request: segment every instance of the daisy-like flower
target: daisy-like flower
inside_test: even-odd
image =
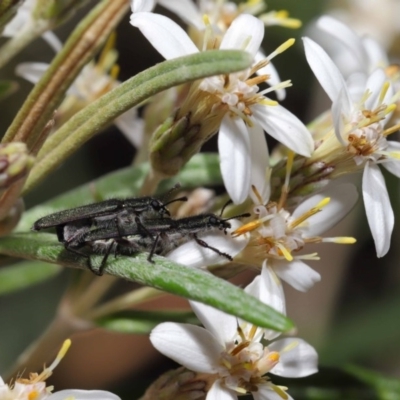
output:
[[[89,391],[85,390],[64,390],[53,393],[53,386],[46,386],[46,380],[51,376],[54,369],[64,357],[70,346],[71,342],[68,338],[64,343],[55,360],[49,367],[44,369],[40,374],[35,373],[31,373],[29,379],[18,378],[13,385],[5,384],[0,376],[0,400],[72,400],[120,400],[120,398],[112,393],[104,391],[96,390]]]
[[[102,51],[97,62],[91,61],[85,66],[67,91],[67,95],[65,99],[58,109],[56,116],[56,121],[57,127],[61,125],[73,115],[83,108],[120,84],[118,80],[119,67],[116,63],[118,53],[114,47],[115,41],[115,33],[110,37]],[[143,121],[138,117],[136,108],[132,108],[121,115],[114,120],[115,124],[131,143],[138,149],[142,144],[144,127]],[[34,84],[38,82],[46,71],[49,66],[47,63],[35,62],[27,62],[17,65],[15,73],[19,76]],[[56,37],[56,40],[60,43],[59,48],[63,46]]]
[[[225,254],[233,259],[248,245],[249,235],[238,238],[232,237],[231,233],[242,225],[238,220],[232,219],[228,224],[232,227],[227,230],[217,229],[207,230],[206,226],[203,232],[197,234],[198,239],[217,250],[218,252],[210,248],[203,246],[196,240],[192,239],[185,243],[180,245],[166,255],[167,258],[188,267],[195,268],[202,268],[213,265],[222,264],[229,262],[226,256],[221,255]]]
[[[342,184],[323,191],[305,200],[292,211],[285,208],[286,196],[286,186],[283,187],[281,198],[278,202],[268,201],[268,198],[262,197],[254,187],[254,194],[256,219],[242,226],[234,232],[234,237],[250,232],[251,236],[248,246],[244,249],[236,261],[259,268],[267,269],[299,291],[306,291],[321,279],[320,274],[308,266],[304,261],[319,260],[317,252],[305,253],[307,246],[319,243],[328,243],[351,244],[355,242],[355,238],[347,237],[322,237],[321,235],[339,222],[353,207],[359,197],[354,186],[350,184]]]
[[[186,115],[191,117],[191,126],[197,125],[197,135],[191,139],[193,146],[190,156],[198,151],[202,143],[219,130],[219,139],[218,144],[221,163],[221,170],[226,188],[234,203],[241,203],[247,198],[252,184],[258,186],[257,178],[266,172],[268,151],[263,130],[288,147],[299,154],[310,157],[314,144],[310,133],[301,121],[286,109],[264,95],[269,92],[289,84],[285,83],[259,92],[258,84],[268,80],[268,75],[263,75],[263,70],[272,58],[288,47],[294,41],[288,41],[261,62],[256,62],[253,67],[243,72],[207,78],[192,85],[188,96],[178,113],[181,118]],[[174,22],[164,16],[140,11],[131,16],[131,25],[138,27],[155,48],[167,59],[197,53],[199,50],[186,33]],[[264,29],[262,22],[253,16],[242,14],[234,20],[220,41],[216,43],[209,35],[206,45],[212,42],[220,49],[240,49],[248,52],[255,57],[263,39]],[[156,152],[151,155],[154,166],[164,173],[171,166],[172,175],[187,161],[187,146],[176,155],[179,149],[172,151],[176,160],[165,160],[159,146],[155,145]],[[257,71],[260,76],[252,77]],[[167,155],[173,150],[165,150]]]
[[[380,164],[400,178],[400,143],[387,140],[387,136],[399,129],[398,125],[385,129],[385,126],[396,107],[397,95],[393,95],[392,85],[388,82],[384,70],[378,69],[372,73],[367,81],[363,97],[356,99],[352,98],[342,75],[327,54],[319,45],[308,38],[304,38],[304,42],[307,60],[310,66],[320,83],[332,102],[332,117],[336,142],[328,138],[329,134],[323,139],[311,158],[311,162],[319,160],[334,164],[338,174],[345,171],[350,172],[363,169],[362,191],[367,217],[375,243],[378,257],[384,256],[389,249],[391,235],[394,223],[394,216],[383,176],[378,166]]]
[[[211,384],[206,400],[228,399],[233,400],[246,393],[251,393],[256,400],[265,400],[292,399],[286,392],[287,388],[274,385],[267,373],[288,377],[303,377],[317,372],[317,355],[314,348],[301,339],[290,338],[275,340],[279,333],[262,329],[208,306],[191,301],[193,310],[205,328],[179,323],[162,323],[153,330],[150,337],[152,344],[162,353],[187,368],[198,373]],[[281,312],[286,312],[282,288],[268,274],[256,278],[245,290]],[[260,284],[261,279],[267,280],[264,284]]]
[[[14,37],[20,35],[26,34],[26,32],[31,32],[33,26],[38,23],[40,24],[40,21],[36,21],[33,17],[34,10],[38,2],[37,0],[25,0],[19,7],[16,14],[10,22],[5,26],[3,31],[0,35],[7,37]],[[51,48],[57,52],[62,48],[60,42],[56,36],[52,31],[47,31],[42,34],[42,38],[48,43]]]

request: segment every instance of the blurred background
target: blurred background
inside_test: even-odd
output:
[[[373,369],[390,376],[400,376],[400,267],[399,224],[395,225],[390,253],[382,259],[377,259],[374,246],[365,217],[362,200],[350,215],[325,236],[355,236],[358,242],[352,246],[328,246],[317,248],[322,260],[313,266],[322,276],[322,281],[305,294],[286,287],[288,315],[298,326],[297,334],[316,347],[320,355],[320,365],[326,367],[341,367],[350,363]],[[267,28],[264,41],[266,55],[291,36],[297,39],[295,46],[273,60],[282,80],[291,79],[294,86],[289,89],[283,105],[306,123],[330,106],[306,63],[301,41],[315,18],[326,12],[342,19],[358,32],[373,36],[385,46],[394,62],[400,59],[400,20],[393,16],[393,3],[399,0],[351,0],[335,1],[317,0],[300,2],[295,0],[267,0],[268,10],[287,9],[292,17],[301,19],[304,26],[297,31],[275,26]],[[95,329],[84,334],[72,337],[73,346],[51,379],[58,390],[65,388],[106,388],[129,398],[141,393],[158,375],[174,365],[156,352],[150,344],[147,335],[128,335]],[[0,375],[6,371],[24,349],[38,337],[51,320],[61,296],[73,271],[64,270],[52,279],[22,291],[0,296]],[[135,150],[115,127],[110,127],[86,144],[46,180],[25,198],[26,209],[32,206],[131,163]],[[163,59],[132,26],[127,15],[117,30],[117,48],[119,52],[120,80],[124,80]],[[24,61],[51,61],[54,54],[43,40],[36,40],[0,72],[0,79],[14,79],[18,84],[18,90],[1,104],[0,131],[5,131],[32,87],[29,83],[15,77],[14,67]],[[391,174],[385,176],[397,221],[400,213],[399,184]],[[159,308],[167,303],[168,307],[187,308],[187,301],[168,295],[168,302],[163,298],[143,305],[143,309]],[[77,22],[94,4],[89,2],[88,6],[82,9],[55,33],[64,41]],[[245,285],[254,275],[249,271],[234,278],[234,282]],[[115,291],[123,292],[134,288],[133,284],[121,281]],[[207,151],[216,149],[216,137],[207,144]],[[175,17],[158,7],[157,11]],[[52,360],[42,360],[48,364]],[[360,177],[354,177],[356,183]]]

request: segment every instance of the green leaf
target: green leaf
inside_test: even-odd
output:
[[[400,393],[400,380],[386,377],[376,372],[359,367],[359,366],[352,365],[345,367],[345,371],[359,379],[361,381],[367,384],[375,389],[378,395],[380,400],[398,400]]]
[[[33,188],[67,158],[104,127],[111,123],[116,117],[154,95],[171,87],[209,76],[235,72],[248,68],[252,62],[252,58],[247,52],[236,50],[210,50],[166,61],[148,69],[131,78],[96,100],[74,115],[53,134],[46,141],[38,154],[38,161],[32,169],[24,186],[24,193]]]
[[[32,285],[36,284],[51,278],[60,272],[62,269],[57,265],[45,263],[38,261],[26,261],[16,264],[0,268],[0,295],[7,294],[19,290],[21,290]]]
[[[18,226],[16,231],[25,231],[29,230],[37,219],[54,212],[83,205],[110,198],[123,198],[136,196],[142,185],[145,176],[148,170],[148,164],[135,167],[130,167],[111,173],[100,178],[95,181],[83,185],[59,196],[47,202],[35,207],[24,213],[23,217]],[[213,185],[222,184],[222,179],[220,173],[218,154],[210,153],[202,153],[195,156],[188,162],[182,170],[175,178],[164,181],[160,186],[159,193],[164,193],[174,186],[174,184],[179,183],[186,188],[191,188],[206,185]]]
[[[107,264],[106,273],[129,281],[136,282],[183,297],[210,305],[223,311],[241,318],[257,326],[282,331],[289,331],[294,325],[289,319],[232,284],[203,271],[189,268],[175,263],[165,258],[158,256],[153,257],[154,263],[149,263],[147,259],[148,253],[140,253],[133,257],[121,257],[110,259]],[[23,258],[40,260],[76,268],[87,269],[87,259],[65,250],[63,246],[57,242],[55,235],[43,233],[17,233],[0,239],[0,253]],[[100,265],[103,256],[91,256],[93,265]]]
[[[0,82],[0,100],[2,100],[14,93],[18,88],[18,84],[14,81],[10,81],[2,80]]]
[[[200,324],[193,312],[187,311],[125,311],[123,312],[117,313],[95,321],[97,325],[104,328],[122,333],[137,334],[147,334],[158,324],[166,321],[195,324]]]

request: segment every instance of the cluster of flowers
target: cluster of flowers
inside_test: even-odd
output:
[[[190,86],[175,119],[190,115],[190,124],[200,126],[196,139],[200,144],[217,132],[221,171],[226,189],[235,204],[241,204],[250,196],[255,204],[251,209],[256,219],[233,231],[233,237],[245,235],[248,239],[246,246],[235,246],[235,240],[224,250],[235,256],[235,262],[260,268],[262,273],[244,290],[285,314],[285,301],[280,278],[299,291],[306,291],[320,280],[320,275],[303,261],[319,259],[317,253],[305,253],[306,245],[327,242],[350,244],[356,241],[350,237],[322,237],[323,232],[331,228],[350,211],[358,200],[357,190],[352,184],[332,182],[337,177],[363,170],[362,191],[367,217],[376,246],[378,258],[384,256],[389,248],[394,219],[380,164],[400,177],[399,143],[387,140],[387,136],[399,129],[396,111],[399,94],[399,72],[391,67],[382,49],[371,39],[360,38],[352,30],[330,17],[322,17],[317,26],[351,50],[359,66],[352,75],[345,77],[322,47],[307,36],[303,39],[307,61],[332,103],[331,109],[320,116],[307,127],[295,116],[266,95],[274,91],[278,100],[282,100],[291,81],[281,82],[271,60],[294,42],[290,39],[267,57],[260,49],[264,34],[264,24],[281,22],[273,14],[257,16],[262,10],[263,3],[254,1],[236,5],[226,2],[200,1],[197,9],[191,1],[172,2],[158,1],[161,5],[176,13],[189,26],[188,34],[169,18],[152,12],[153,2],[133,1],[131,22],[167,60],[173,58],[209,49],[242,49],[254,56],[254,64],[250,69],[238,73],[207,78]],[[151,341],[159,351],[191,370],[211,377],[207,399],[234,399],[238,395],[251,392],[255,399],[289,399],[286,388],[275,386],[265,374],[270,373],[287,377],[302,377],[317,372],[317,354],[310,345],[299,339],[275,340],[277,333],[259,328],[205,305],[191,302],[192,308],[206,329],[184,324],[164,323],[152,330]],[[187,160],[176,150],[173,160],[166,155],[171,150],[149,145],[153,169],[165,171],[167,163],[172,175],[175,163],[179,167]],[[269,157],[264,131],[281,143],[273,157]],[[269,88],[259,89],[266,82]]]
[[[330,17],[322,17],[316,26],[352,52],[354,68],[352,75],[344,76],[325,50],[309,37],[303,39],[306,59],[332,103],[332,107],[306,126],[294,115],[277,102],[285,98],[290,81],[281,82],[271,60],[292,45],[295,40],[289,40],[267,56],[260,49],[266,26],[276,24],[296,28],[299,23],[282,12],[263,13],[263,1],[249,1],[238,5],[225,1],[200,0],[197,7],[191,0],[158,0],[159,4],[180,17],[188,26],[188,33],[168,17],[152,12],[156,2],[148,0],[133,0],[130,23],[141,31],[159,53],[168,59],[212,49],[237,49],[247,51],[254,59],[253,67],[238,73],[216,76],[189,84],[166,95],[177,109],[170,127],[153,135],[149,142],[150,160],[153,172],[172,177],[208,139],[217,132],[221,172],[227,192],[235,204],[246,203],[255,218],[237,229],[217,247],[235,258],[233,262],[258,268],[262,273],[244,290],[284,314],[285,300],[281,280],[301,291],[306,291],[322,278],[304,262],[319,259],[318,254],[305,252],[307,244],[326,243],[352,244],[356,239],[349,237],[326,237],[320,236],[348,214],[358,200],[357,190],[352,184],[334,182],[337,177],[362,171],[362,193],[367,217],[379,258],[389,250],[394,218],[384,179],[378,164],[383,166],[396,176],[400,176],[400,144],[386,138],[398,130],[399,70],[390,65],[385,52],[371,38],[360,38],[349,28]],[[202,377],[207,383],[207,399],[234,399],[239,395],[251,392],[255,399],[290,399],[285,387],[274,385],[266,373],[290,377],[303,377],[317,372],[317,354],[311,346],[300,339],[277,339],[278,333],[257,327],[205,305],[191,302],[191,307],[206,329],[186,324],[162,323],[153,330],[150,339],[158,350]],[[68,94],[88,102],[118,84],[109,46],[97,65],[88,65]],[[205,261],[194,242],[174,251],[173,260],[189,266],[210,265],[223,261],[213,252]],[[145,137],[143,121],[137,118],[133,110],[118,119],[117,124],[139,148]],[[19,67],[18,73],[34,83],[46,66],[26,64]],[[264,131],[280,143],[270,157]],[[178,136],[173,127],[186,120],[186,128]],[[93,71],[102,76],[92,86]],[[277,101],[266,96],[274,91]],[[248,205],[249,196],[254,204]]]

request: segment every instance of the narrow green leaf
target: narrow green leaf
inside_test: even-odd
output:
[[[148,334],[158,324],[165,321],[185,323],[198,324],[199,322],[193,312],[187,311],[125,311],[120,313],[114,314],[95,321],[97,325],[104,328],[122,333],[139,334]]]
[[[0,82],[0,100],[2,100],[4,99],[15,92],[18,88],[18,84],[14,81],[10,81],[2,80]]]
[[[352,365],[345,367],[345,371],[359,379],[361,381],[367,384],[375,389],[378,395],[380,400],[398,400],[400,396],[400,380],[386,377],[376,372],[359,367],[359,366]]]
[[[110,198],[123,198],[136,196],[143,182],[143,180],[148,170],[148,164],[135,167],[130,167],[122,169],[104,176],[95,181],[83,185],[59,196],[47,202],[35,207],[24,213],[24,215],[18,226],[17,231],[25,231],[29,230],[37,219],[54,212],[83,205]],[[175,178],[164,181],[160,187],[159,193],[163,193],[167,191],[176,183],[180,183],[182,187],[189,188],[197,187],[205,185],[216,185],[222,183],[220,172],[218,154],[212,153],[202,153],[195,156],[188,162],[179,174]]]
[[[107,264],[106,273],[130,281],[136,282],[193,300],[199,301],[241,318],[260,327],[270,328],[279,331],[287,331],[293,328],[293,324],[289,319],[232,284],[203,271],[185,267],[160,256],[155,256],[152,264],[147,261],[148,253],[141,253],[133,257],[121,257],[110,259]],[[87,269],[87,259],[65,250],[63,246],[57,242],[55,235],[43,233],[17,233],[7,237],[0,238],[0,253],[30,259],[35,259],[77,268]],[[103,256],[92,256],[93,265],[100,265]]]
[[[0,295],[7,294],[19,290],[21,290],[32,285],[36,284],[51,278],[60,272],[61,270],[60,266],[37,261],[26,261],[16,264],[0,268]]]
[[[240,71],[249,67],[252,62],[252,58],[247,52],[236,50],[210,50],[166,61],[144,71],[124,82],[74,115],[53,134],[44,144],[38,155],[39,162],[33,167],[24,187],[24,194],[31,189],[42,180],[84,143],[119,116],[129,109],[138,105],[145,100],[158,93],[171,87],[209,76]]]

